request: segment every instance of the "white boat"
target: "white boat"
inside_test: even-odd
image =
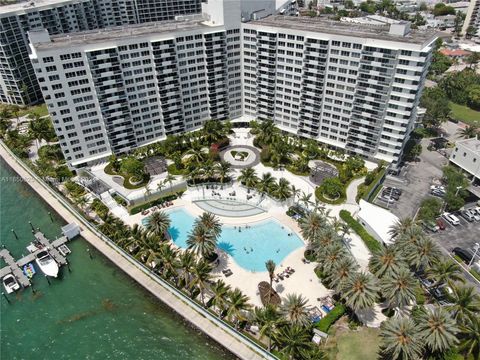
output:
[[[57,263],[48,252],[44,250],[38,253],[35,260],[37,264],[41,270],[46,276],[57,277],[59,269],[59,267]]]
[[[3,277],[2,282],[7,294],[10,294],[19,289],[20,289],[20,286],[15,278],[12,274],[7,274],[7,275]]]

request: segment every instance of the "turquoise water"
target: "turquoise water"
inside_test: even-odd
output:
[[[223,225],[221,235],[217,246],[231,255],[237,264],[247,270],[257,272],[266,271],[264,263],[268,260],[272,260],[278,264],[293,251],[301,247],[303,244],[302,240],[293,232],[280,224],[275,220],[268,220],[255,223],[250,223],[247,229],[244,224],[240,230],[236,227]],[[168,211],[172,225],[168,230],[173,240],[180,248],[186,248],[188,235],[193,226],[195,218],[183,208]]]
[[[0,356],[1,360],[18,359],[154,359],[180,360],[189,359],[216,360],[235,358],[217,344],[189,325],[162,303],[158,301],[107,259],[91,247],[92,260],[87,253],[88,243],[79,237],[68,244],[73,253],[68,257],[72,272],[64,267],[58,279],[51,279],[51,286],[39,272],[33,279],[35,295],[30,288],[8,296],[10,304],[0,295]],[[26,252],[25,247],[32,239],[29,220],[49,237],[59,235],[61,226],[65,224],[26,184],[15,182],[16,174],[0,159],[0,241],[17,257]],[[11,233],[11,228],[15,228],[19,241]],[[52,219],[47,215],[52,211]]]

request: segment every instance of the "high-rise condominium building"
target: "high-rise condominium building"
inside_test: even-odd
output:
[[[417,32],[409,29],[408,23],[383,26],[356,25],[318,19],[272,16],[260,20],[242,24],[243,82],[243,100],[244,114],[263,119],[274,119],[281,129],[371,158],[396,163],[401,156],[405,144],[416,120],[416,111],[430,62],[432,45],[437,36],[431,32]]]
[[[46,30],[29,33],[33,44],[31,58],[65,156],[71,166],[83,166],[114,153],[120,154],[145,144],[163,139],[167,135],[197,129],[208,119],[273,119],[282,130],[319,141],[366,157],[395,163],[399,161],[407,138],[417,118],[416,111],[430,62],[435,33],[411,31],[407,23],[376,26],[347,24],[320,19],[275,16],[240,24],[241,7],[219,0],[210,0],[202,6],[206,21],[176,21],[59,36],[50,36]]]
[[[240,29],[227,29],[221,25],[205,25],[193,20],[178,22],[165,22],[154,25],[142,25],[52,37],[44,30],[29,33],[33,46],[32,61],[62,149],[69,164],[78,167],[114,153],[123,153],[143,145],[163,139],[169,134],[175,134],[199,128],[206,119],[224,120],[241,115]]]
[[[10,5],[0,6],[0,102],[19,104],[28,104],[42,101],[42,95],[28,56],[29,52],[27,32],[44,28],[48,30],[51,35],[64,34],[107,27],[167,20],[173,19],[179,15],[199,14],[201,10],[201,0],[37,0],[26,2],[20,2]]]

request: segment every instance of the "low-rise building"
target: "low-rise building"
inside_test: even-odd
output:
[[[472,139],[461,140],[456,142],[455,147],[452,152],[450,156],[450,163],[456,166],[464,171],[471,180],[473,182],[480,182],[480,140],[477,138],[470,138]]]

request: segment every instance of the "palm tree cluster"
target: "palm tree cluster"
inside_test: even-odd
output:
[[[394,308],[415,303],[415,290],[419,285],[414,273],[421,274],[432,281],[431,292],[445,289],[446,304],[428,307],[416,306],[412,309],[410,318],[402,316],[392,318],[383,323],[381,335],[382,341],[380,352],[381,358],[394,359],[442,358],[451,351],[459,351],[466,356],[471,355],[477,360],[480,355],[480,341],[479,324],[480,298],[473,288],[462,284],[464,280],[459,266],[453,261],[442,256],[436,244],[431,241],[417,224],[410,219],[403,219],[391,228],[390,232],[396,239],[395,244],[384,247],[372,255],[369,265],[371,272],[379,278],[382,295],[388,302],[389,307]]]
[[[309,319],[309,307],[305,298],[295,294],[287,294],[281,305],[276,307],[269,305],[263,308],[253,308],[248,298],[239,288],[233,288],[220,279],[216,279],[212,271],[214,267],[208,258],[215,250],[217,240],[221,233],[221,224],[213,214],[205,213],[197,218],[188,239],[189,248],[182,251],[167,241],[166,233],[170,225],[170,220],[167,214],[161,211],[151,215],[145,229],[137,225],[130,227],[107,211],[101,213],[102,220],[97,228],[138,261],[142,263],[158,275],[203,306],[209,309],[220,318],[231,323],[239,332],[249,324],[259,325],[261,337],[268,337],[268,349],[273,347],[291,359],[323,359],[323,353],[311,342],[312,332],[312,324]]]
[[[277,183],[277,179],[268,172],[263,174],[261,178],[257,177],[256,171],[252,168],[246,168],[241,170],[241,175],[236,179],[239,181],[245,186],[250,189],[256,189],[261,195],[268,195],[280,201],[285,201],[294,195],[298,194],[299,190],[289,183],[289,181],[284,178],[280,178]]]
[[[371,308],[378,299],[378,292],[380,288],[378,280],[371,274],[358,271],[358,265],[352,256],[345,247],[343,237],[349,230],[343,228],[342,224],[331,220],[325,211],[313,211],[300,221],[300,226],[303,237],[309,242],[309,247],[318,263],[316,270],[325,286],[334,290],[336,295],[345,302],[346,305],[355,311]],[[340,231],[344,235],[339,235]]]

